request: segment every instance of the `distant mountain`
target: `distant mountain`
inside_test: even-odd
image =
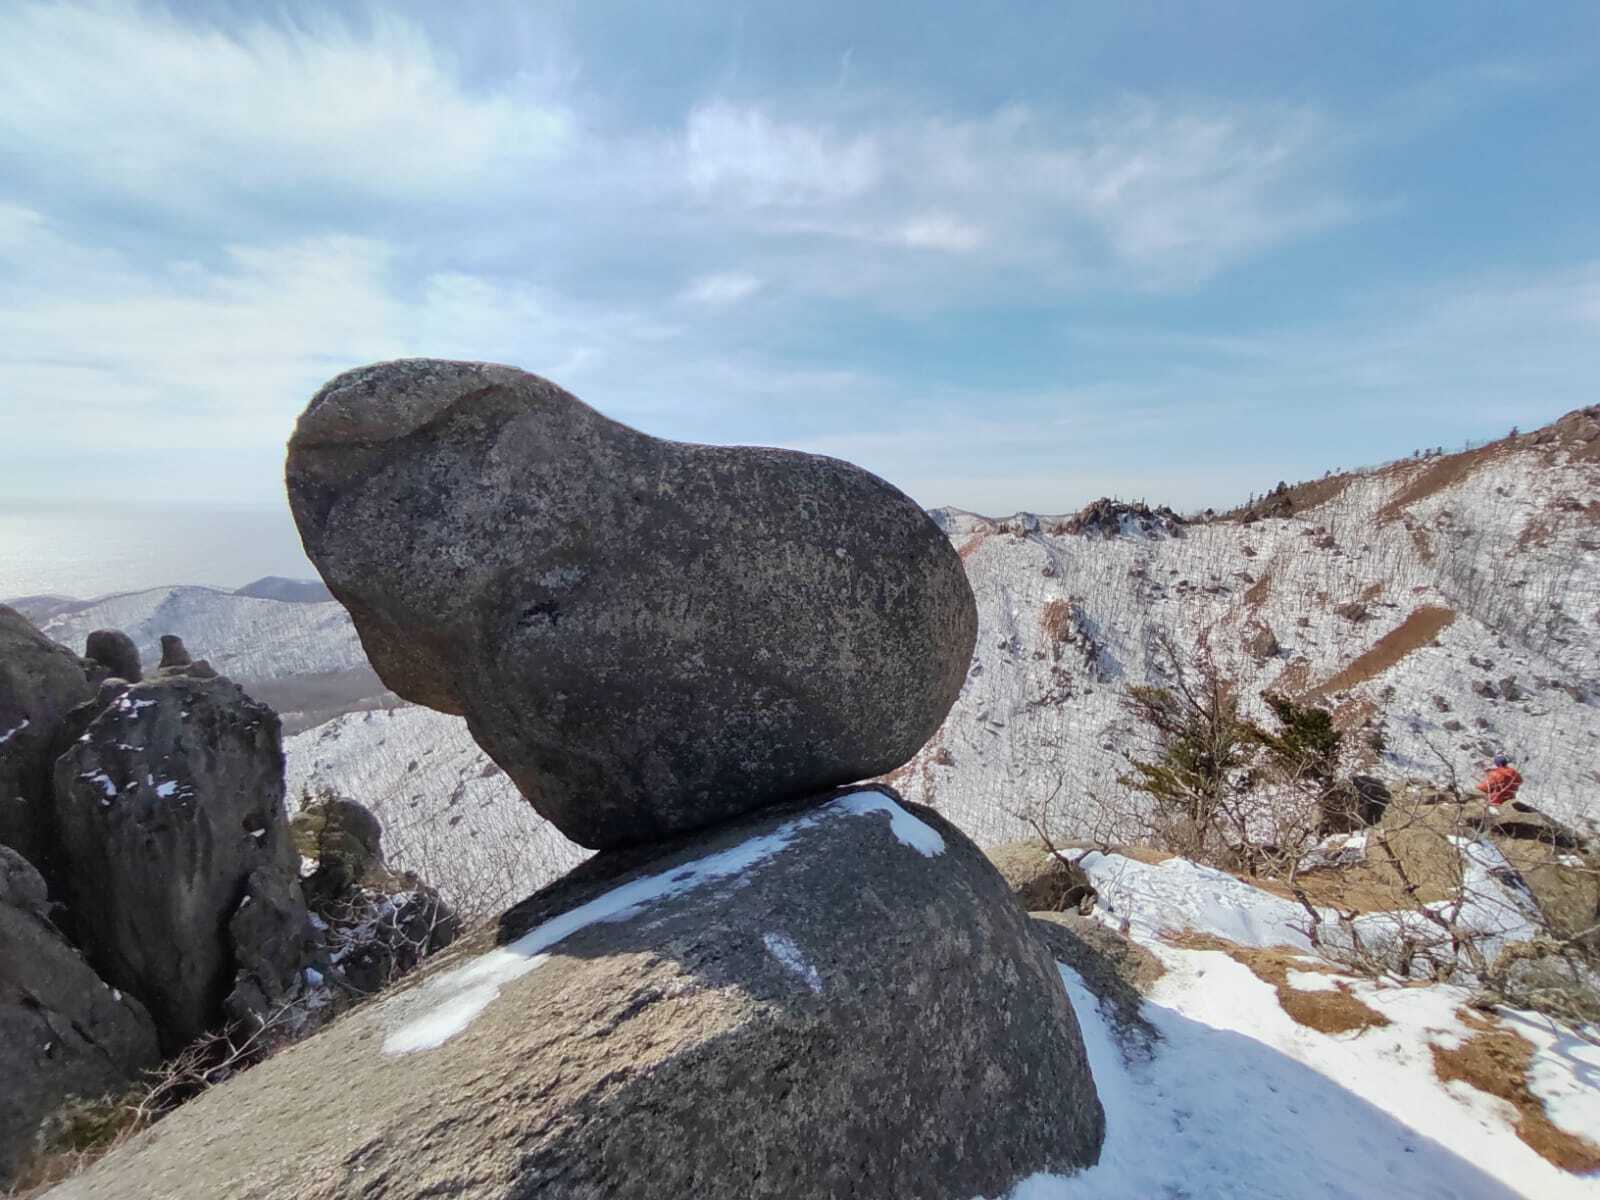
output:
[[[1051,795],[1063,829],[1086,828],[1102,800],[1116,796],[1134,729],[1118,703],[1128,684],[1155,681],[1160,639],[1213,659],[1261,716],[1260,692],[1269,688],[1331,704],[1340,726],[1386,739],[1365,765],[1379,773],[1477,778],[1487,756],[1506,751],[1528,779],[1523,797],[1565,819],[1594,823],[1600,804],[1600,407],[1573,413],[1544,429],[1458,454],[1430,455],[1280,489],[1224,518],[1177,524],[1103,501],[1096,521],[1022,514],[998,520],[945,509],[934,514],[964,560],[980,609],[980,635],[964,689],[941,731],[894,779],[910,799],[935,805],[984,843],[1021,836],[1026,828],[1010,814]]]
[[[346,611],[335,602],[310,603],[265,599],[199,586],[174,586],[116,595],[62,609],[38,623],[43,632],[82,654],[87,633],[98,628],[118,628],[132,636],[148,668],[160,661],[159,636],[170,633],[182,637],[192,654],[238,680],[271,679],[370,668]]]
[[[321,603],[334,600],[332,594],[321,580],[299,580],[273,576],[267,576],[236,589],[234,595],[295,603]]]

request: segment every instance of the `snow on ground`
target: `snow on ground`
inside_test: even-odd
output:
[[[1211,934],[1245,946],[1312,949],[1310,914],[1298,903],[1273,894],[1219,870],[1176,857],[1154,865],[1119,855],[1093,852],[1079,862],[1098,891],[1097,910],[1102,920],[1140,939],[1155,940],[1168,931]],[[1442,913],[1492,961],[1506,943],[1532,939],[1540,923],[1531,898],[1502,882],[1501,872],[1511,872],[1502,854],[1489,843],[1457,840],[1463,855],[1463,899],[1458,909],[1452,902],[1436,902],[1426,907]],[[1346,926],[1334,909],[1318,908],[1317,939],[1325,952],[1335,955],[1352,950],[1356,938],[1367,951],[1379,950],[1408,933],[1419,947],[1437,940],[1438,930],[1420,912],[1366,913]]]
[[[1099,1165],[1071,1177],[1033,1176],[1013,1190],[1010,1200],[1222,1200],[1367,1200],[1379,1196],[1411,1200],[1554,1200],[1600,1196],[1600,1178],[1576,1176],[1554,1168],[1514,1135],[1505,1103],[1460,1084],[1445,1087],[1434,1074],[1430,1044],[1450,1047],[1471,1034],[1455,1014],[1467,993],[1444,985],[1404,988],[1354,983],[1354,993],[1393,1023],[1357,1034],[1325,1035],[1297,1024],[1284,1013],[1272,989],[1222,952],[1183,950],[1148,942],[1168,968],[1144,1005],[1144,1015],[1162,1035],[1152,1057],[1122,1056],[1114,1028],[1078,975],[1064,965],[1060,970],[1082,1028],[1089,1061],[1106,1114],[1107,1136]],[[1536,1070],[1551,1081],[1594,1074],[1600,1053],[1587,1043],[1551,1038],[1537,1044]],[[1549,1115],[1571,1133],[1600,1136],[1600,1089],[1569,1085]],[[1518,1032],[1539,1019],[1513,1013]]]
[[[508,944],[486,952],[469,963],[432,978],[415,991],[399,995],[389,1005],[400,1014],[398,1026],[384,1039],[384,1053],[399,1054],[434,1048],[463,1031],[496,998],[503,987],[547,962],[549,949],[581,929],[600,922],[625,920],[666,898],[726,880],[736,880],[785,851],[800,831],[847,816],[887,816],[892,836],[926,858],[944,853],[943,837],[878,790],[869,788],[845,795],[724,850],[627,882],[542,923]],[[821,979],[789,938],[767,939],[768,949],[816,990],[821,990]]]
[[[1368,711],[1381,718],[1387,745],[1380,759],[1358,764],[1386,778],[1455,774],[1469,786],[1496,751],[1509,753],[1527,779],[1524,797],[1565,822],[1590,823],[1600,816],[1600,785],[1593,768],[1600,742],[1600,638],[1600,533],[1596,529],[1600,468],[1529,449],[1490,455],[1429,496],[1385,510],[1418,490],[1424,473],[1445,460],[1400,464],[1354,477],[1328,502],[1290,518],[1190,526],[1177,538],[1158,533],[1103,538],[1063,533],[1060,518],[1023,515],[999,521],[946,509],[934,514],[961,554],[979,609],[979,637],[967,681],[944,727],[895,781],[909,799],[930,803],[985,845],[1030,835],[1015,814],[1053,795],[1059,833],[1070,837],[1095,825],[1097,798],[1115,797],[1136,730],[1118,702],[1129,683],[1157,682],[1157,638],[1169,634],[1180,647],[1207,650],[1263,719],[1258,693],[1270,687],[1301,694],[1338,678],[1423,607],[1455,615],[1444,630],[1329,694],[1342,720],[1357,724]],[[1277,650],[1258,659],[1249,643],[1263,628],[1271,631]],[[1336,611],[1349,603],[1366,606],[1359,620]],[[1048,629],[1050,607],[1069,618]]]

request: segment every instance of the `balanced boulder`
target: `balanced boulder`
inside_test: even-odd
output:
[[[193,662],[181,636],[168,634],[160,637],[161,655],[159,668],[163,669],[187,666]]]
[[[311,399],[288,446],[287,491],[306,549],[333,593],[349,610],[375,669],[402,697],[465,717],[474,736],[539,811],[573,840],[596,848],[638,843],[712,824],[753,808],[888,771],[910,758],[939,726],[961,687],[976,635],[976,607],[955,550],[919,506],[883,480],[840,460],[771,448],[701,446],[655,439],[608,419],[547,380],[501,365],[408,359],[341,374]]]
[[[62,885],[77,940],[100,973],[113,985],[140,997],[155,1016],[167,1052],[221,1023],[224,999],[235,987],[237,949],[230,938],[230,921],[247,895],[289,907],[280,925],[306,922],[284,808],[283,758],[278,717],[228,680],[178,676],[129,686],[95,715],[54,765]],[[259,955],[244,965],[261,981],[292,976],[299,963],[263,964]],[[266,953],[293,954],[294,936],[275,932],[261,941]],[[283,889],[251,880],[259,872],[274,873],[286,882]]]
[[[42,870],[48,870],[53,841],[51,787],[52,752],[64,718],[73,708],[89,700],[94,692],[81,661],[68,649],[48,639],[17,611],[0,605],[0,845],[9,846]]]
[[[104,668],[108,676],[134,682],[142,681],[142,664],[138,648],[129,635],[119,630],[103,629],[90,632],[86,640],[85,657]]]
[[[590,1198],[695,1197],[704,1200],[845,1196],[897,1198],[1000,1196],[1033,1172],[1066,1173],[1096,1162],[1105,1127],[1077,1024],[1055,964],[993,868],[968,839],[928,810],[901,805],[878,789],[758,813],[671,846],[603,853],[506,915],[499,946],[355,1011],[315,1036],[197,1098],[54,1193],[58,1200],[274,1200]]]
[[[4,1189],[33,1148],[37,1129],[48,1115],[72,1097],[90,1100],[128,1088],[142,1070],[158,1062],[157,1038],[150,1018],[136,999],[105,984],[48,919],[45,882],[24,858],[0,845],[0,1189]]]

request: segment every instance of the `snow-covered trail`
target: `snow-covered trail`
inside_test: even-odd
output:
[[[1163,1035],[1151,1059],[1125,1060],[1114,1031],[1080,976],[1064,965],[1060,969],[1079,1021],[1107,1120],[1107,1137],[1099,1165],[1072,1177],[1035,1176],[1016,1187],[1009,1200],[1206,1200],[1237,1197],[1243,1200],[1478,1200],[1600,1198],[1600,1178],[1562,1172],[1537,1155],[1512,1132],[1507,1104],[1462,1085],[1442,1085],[1433,1074],[1430,1043],[1449,1047],[1470,1033],[1453,1014],[1467,993],[1450,987],[1403,988],[1357,985],[1357,995],[1394,1023],[1356,1035],[1328,1036],[1298,1025],[1283,1012],[1271,987],[1223,953],[1153,946],[1169,969],[1144,1005],[1144,1015]],[[1536,1062],[1548,1077],[1540,1089],[1554,1118],[1575,1132],[1600,1133],[1600,1093],[1579,1078],[1600,1069],[1600,1050],[1574,1039],[1554,1037],[1538,1018],[1518,1014],[1516,1028],[1540,1048]]]

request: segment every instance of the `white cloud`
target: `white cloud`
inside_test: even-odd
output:
[[[692,280],[682,293],[685,300],[712,307],[720,307],[737,303],[754,295],[763,288],[763,281],[751,275],[735,272],[704,275]]]
[[[719,199],[751,207],[835,203],[863,195],[875,186],[883,175],[877,147],[869,135],[843,136],[798,122],[778,120],[760,108],[713,102],[696,108],[688,115],[683,142],[685,176],[694,192],[704,199]]]
[[[932,215],[910,221],[899,230],[899,239],[909,246],[961,253],[977,249],[988,239],[982,228],[948,216]]]
[[[152,7],[123,4],[49,4],[25,1],[0,7],[0,82],[7,100],[0,108],[0,145],[46,168],[65,169],[76,187],[99,187],[175,211],[217,209],[223,202],[259,204],[273,195],[301,205],[351,197],[391,197],[412,205],[452,197],[492,179],[509,182],[562,150],[572,139],[571,114],[538,95],[500,91],[472,94],[461,86],[448,59],[414,25],[373,12],[370,28],[360,33],[331,19],[287,26],[258,21],[228,30],[188,23]]]

